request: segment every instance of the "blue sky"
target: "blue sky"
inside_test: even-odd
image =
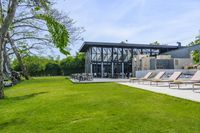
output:
[[[183,45],[185,45],[192,41],[199,34],[200,26],[200,0],[134,0],[58,0],[57,3],[56,8],[64,12],[69,13],[69,16],[76,21],[76,26],[83,26],[86,31],[82,35],[85,41],[96,41],[115,42],[119,42],[123,41],[128,40],[129,43],[150,43],[156,41],[165,44],[176,45],[175,43],[178,41],[182,42]],[[83,42],[77,42],[72,48],[71,54],[73,54],[79,49]]]

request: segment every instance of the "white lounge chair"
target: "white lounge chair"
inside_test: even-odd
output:
[[[192,84],[193,86],[198,83],[200,83],[200,70],[198,70],[192,77],[190,80],[176,80],[170,83],[169,84],[169,88],[171,88],[171,85],[177,85],[178,87],[179,88],[180,88],[180,84]]]
[[[155,79],[151,80],[151,85],[152,83],[156,83],[157,86],[158,84],[159,83],[166,83],[167,82],[168,83],[173,82],[179,78],[182,73],[183,72],[175,72],[167,79]]]
[[[130,78],[130,82],[139,81],[146,80],[150,78],[153,72],[149,72],[142,78]]]

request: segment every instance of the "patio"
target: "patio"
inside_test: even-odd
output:
[[[129,82],[129,79],[124,79],[120,78],[116,79],[112,78],[93,78],[93,80],[85,80],[81,81],[74,79],[70,78],[70,80],[74,83],[97,83],[112,82]]]
[[[193,90],[192,85],[181,85],[181,86],[178,90],[177,86],[174,86],[171,88],[168,87],[168,84],[164,83],[161,84],[157,86],[155,85],[150,86],[148,82],[143,83],[139,84],[138,83],[122,82],[117,82],[120,84],[132,87],[135,87],[141,89],[150,91],[154,92],[168,95],[176,97],[185,99],[194,101],[199,102],[200,102],[200,88],[196,88],[194,89]]]

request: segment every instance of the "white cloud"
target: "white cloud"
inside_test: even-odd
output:
[[[189,1],[185,0],[181,1],[168,0],[170,1],[148,0],[122,0],[108,1],[104,0],[100,1],[96,0],[69,0],[64,2],[60,2],[58,6],[62,10],[67,12],[70,11],[70,16],[77,21],[77,25],[85,27],[86,31],[82,36],[88,41],[103,41],[118,42],[126,39],[130,42],[137,43],[149,43],[157,40],[164,43],[172,42],[181,41],[185,43],[190,42],[197,33],[200,28],[200,17],[199,15],[200,9],[198,5],[200,5],[200,1],[193,0]],[[81,43],[72,48],[76,50],[80,47]]]

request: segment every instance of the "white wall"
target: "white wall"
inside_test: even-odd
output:
[[[142,58],[141,70],[150,70],[150,59],[156,58],[154,57],[144,57],[146,58]]]
[[[174,58],[174,69],[182,69],[186,66],[191,66],[193,64],[193,60],[189,58]]]
[[[159,55],[158,54],[157,59],[171,59],[171,55]]]

